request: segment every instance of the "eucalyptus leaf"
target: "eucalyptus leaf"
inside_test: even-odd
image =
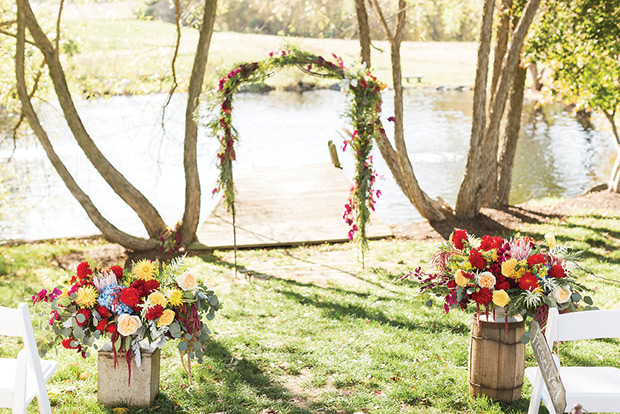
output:
[[[521,343],[526,344],[529,342],[530,338],[530,334],[529,332],[525,332],[521,337],[520,339]]]
[[[181,340],[178,344],[178,349],[183,352],[187,351],[188,347],[188,344],[186,342],[182,341]]]
[[[184,338],[188,341],[190,341],[193,337],[194,336],[188,333],[187,332],[184,336]]]
[[[571,299],[573,302],[577,302],[581,300],[582,298],[581,294],[577,292],[575,292],[571,295]],[[585,302],[585,299],[584,300]]]
[[[593,301],[591,297],[587,296],[586,295],[583,299],[586,304],[591,306],[592,304],[593,306]]]
[[[85,338],[84,337],[84,330],[80,327],[78,326],[73,329],[73,334],[74,338],[79,339]]]
[[[80,313],[76,315],[76,319],[79,324],[83,324],[86,320],[86,317],[82,314]]]

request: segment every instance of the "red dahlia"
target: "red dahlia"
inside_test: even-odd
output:
[[[482,255],[477,249],[472,249],[470,253],[469,260],[470,264],[475,268],[482,270],[483,269],[487,266],[487,264],[486,260]]]
[[[107,307],[103,306],[97,306],[96,309],[99,314],[102,318],[107,318],[111,316],[111,312],[110,311]]]
[[[154,320],[158,318],[162,315],[164,308],[160,305],[156,305],[154,306],[149,308],[145,316],[147,320]]]
[[[109,324],[105,329],[107,332],[113,334],[117,332],[117,325],[115,324]]]
[[[140,296],[138,290],[135,289],[130,287],[131,288],[127,288],[123,289],[120,295],[120,301],[126,305],[130,307],[134,307],[136,305],[140,302]]]
[[[481,305],[486,305],[490,303],[493,297],[493,292],[488,288],[482,288],[478,291],[473,293],[472,295],[472,299],[476,302]]]
[[[485,235],[482,239],[480,247],[480,249],[484,251],[488,251],[494,249],[499,249],[505,244],[505,240],[502,237],[498,236],[492,237],[494,236]]]
[[[453,234],[452,235],[451,240],[453,245],[456,249],[461,250],[464,248],[464,242],[468,240],[468,236],[465,230],[459,229],[460,230],[455,230]]]
[[[88,262],[81,262],[77,267],[77,277],[81,280],[83,280],[87,278],[92,275],[93,275],[93,271],[92,271]]]
[[[564,269],[562,265],[558,264],[552,266],[549,271],[548,274],[549,277],[559,278],[563,278],[567,276]]]
[[[120,283],[122,279],[123,275],[123,270],[121,266],[113,266],[108,269],[111,271],[115,274],[116,277],[118,282]]]
[[[102,333],[105,331],[108,321],[105,319],[101,319],[103,320],[100,320],[96,328],[98,330]]]
[[[539,287],[538,281],[536,277],[530,272],[526,272],[519,280],[519,286],[522,290],[526,290],[533,291]]]
[[[546,260],[544,256],[540,254],[534,254],[528,258],[528,265],[531,267],[538,264],[545,264],[546,262]]]

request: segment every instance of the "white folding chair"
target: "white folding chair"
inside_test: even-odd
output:
[[[0,335],[23,338],[23,348],[15,359],[0,358],[0,407],[12,408],[13,413],[25,413],[27,407],[36,395],[41,413],[52,414],[46,387],[46,382],[56,370],[58,365],[55,361],[41,360],[37,348],[29,312],[27,304],[23,303],[18,305],[17,309],[0,307]]]
[[[570,409],[577,404],[581,404],[586,412],[620,412],[620,369],[615,367],[561,367],[559,358],[554,354],[554,359],[559,370],[561,380],[566,392],[566,411]],[[620,338],[620,310],[596,310],[559,314],[557,308],[550,308],[545,335],[551,350],[555,341],[567,341],[606,338]],[[557,414],[554,409],[548,391],[545,387],[538,367],[531,367],[525,369],[525,375],[533,386],[532,394],[528,414],[538,413],[541,399],[551,414]]]

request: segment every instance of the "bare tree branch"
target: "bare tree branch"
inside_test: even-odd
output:
[[[177,89],[178,85],[176,70],[176,62],[180,45],[181,36],[180,15],[180,0],[174,0],[175,18],[176,34],[176,38],[174,51],[171,63],[171,67],[173,80],[173,83],[168,95],[167,99],[162,108],[162,115],[161,120],[162,130],[164,127],[165,119],[165,115],[166,109],[170,102],[174,93]]]
[[[138,250],[145,250],[155,248],[157,243],[153,240],[148,240],[130,235],[121,231],[106,220],[100,213],[89,198],[77,184],[56,153],[36,114],[26,88],[25,77],[24,51],[25,47],[25,21],[24,0],[18,0],[18,25],[16,37],[17,41],[16,56],[16,68],[17,90],[22,105],[22,109],[25,113],[29,122],[52,164],[69,190],[85,210],[89,217],[109,241],[120,243],[127,247]]]
[[[64,72],[60,63],[57,52],[41,28],[27,0],[18,0],[25,17],[24,21],[34,40],[37,47],[44,55],[57,96],[67,122],[76,140],[91,163],[110,186],[138,215],[151,238],[157,238],[166,227],[165,223],[153,205],[109,162],[96,145],[86,130],[78,113],[68,88]]]

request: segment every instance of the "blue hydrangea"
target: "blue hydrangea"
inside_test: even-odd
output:
[[[122,288],[117,284],[109,284],[104,287],[99,296],[97,301],[99,305],[104,306],[111,310],[118,315],[123,314],[130,314],[134,311],[128,306],[120,301],[119,299]]]

